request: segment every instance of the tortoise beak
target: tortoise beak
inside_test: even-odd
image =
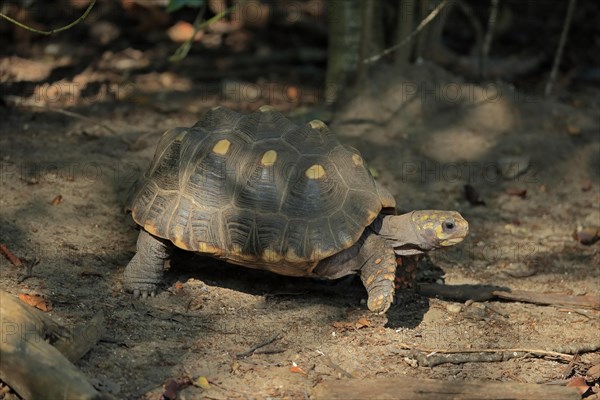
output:
[[[456,237],[454,238],[447,239],[445,240],[440,242],[441,245],[445,247],[447,246],[451,246],[459,243],[463,241],[464,237]]]

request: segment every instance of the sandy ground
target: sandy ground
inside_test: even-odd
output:
[[[245,102],[239,85],[223,92],[168,72],[138,73],[131,88],[121,81],[103,94],[100,87],[68,97],[74,81],[60,81],[54,88],[41,85],[22,107],[11,101],[0,107],[0,241],[32,268],[32,276],[0,257],[0,287],[12,293],[39,294],[53,307],[50,315],[67,324],[78,324],[102,309],[107,315],[106,337],[76,365],[99,386],[121,398],[158,398],[169,380],[208,378],[210,389],[189,386],[180,392],[180,398],[306,398],[319,381],[343,378],[406,376],[452,380],[484,380],[544,383],[562,379],[568,363],[550,358],[516,358],[501,362],[444,364],[432,368],[417,366],[404,348],[407,344],[429,349],[520,348],[571,352],[583,347],[600,347],[600,323],[598,311],[500,301],[466,304],[422,296],[411,289],[398,291],[396,304],[383,316],[372,315],[365,307],[366,294],[359,279],[324,282],[280,276],[226,264],[181,252],[171,261],[163,291],[153,300],[134,300],[121,289],[123,269],[134,253],[137,227],[123,209],[128,190],[149,163],[161,133],[174,126],[191,126],[207,108],[220,104],[243,111],[255,109],[268,101]],[[277,107],[300,121],[324,117],[344,142],[359,149],[381,181],[396,197],[399,209],[457,209],[470,221],[471,233],[465,242],[447,251],[434,253],[420,263],[417,281],[493,285],[514,289],[579,295],[600,293],[599,244],[581,245],[573,236],[578,227],[600,228],[600,122],[597,90],[582,90],[549,100],[517,92],[507,84],[478,87],[428,64],[399,70],[376,69],[368,90],[331,114],[306,104],[277,102]],[[582,373],[600,361],[600,351],[583,354],[574,372]],[[94,72],[108,76],[109,67],[95,66],[77,75],[90,88]],[[27,81],[26,66],[15,64],[5,82]],[[475,206],[465,199],[464,184],[472,185],[486,204]],[[236,356],[276,336],[271,343],[244,357]],[[56,110],[68,110],[92,119],[62,114]],[[132,61],[138,56],[112,54]]]

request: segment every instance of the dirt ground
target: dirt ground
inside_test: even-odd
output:
[[[426,62],[411,67],[375,67],[368,89],[332,111],[323,105],[323,63],[304,64],[289,72],[284,65],[270,65],[259,79],[245,78],[214,66],[234,64],[248,54],[199,49],[177,66],[164,61],[176,47],[167,38],[139,44],[127,41],[111,47],[71,35],[28,42],[28,50],[20,53],[17,42],[0,57],[0,84],[3,92],[0,107],[0,241],[32,268],[30,274],[0,257],[0,288],[12,293],[40,294],[53,307],[49,314],[66,324],[79,324],[103,309],[107,317],[105,338],[76,364],[96,385],[120,398],[160,398],[168,381],[207,378],[210,387],[186,386],[178,394],[181,399],[280,398],[307,399],[318,382],[335,379],[405,376],[453,381],[480,380],[544,383],[561,381],[600,363],[599,311],[494,300],[467,304],[420,295],[412,287],[398,291],[396,302],[384,316],[372,315],[365,306],[366,294],[358,277],[331,282],[284,277],[230,265],[183,252],[173,256],[162,292],[154,299],[135,300],[121,289],[123,269],[134,253],[137,227],[123,208],[129,188],[148,165],[161,133],[174,126],[190,126],[209,108],[219,104],[246,112],[269,102],[300,123],[316,118],[324,119],[345,143],[359,149],[381,182],[396,196],[399,211],[434,208],[459,210],[470,223],[470,236],[461,244],[421,260],[417,281],[472,285],[493,285],[512,289],[578,295],[600,293],[600,244],[581,245],[573,235],[578,228],[600,229],[600,107],[597,85],[572,85],[561,89],[560,96],[547,99],[503,83],[478,85]],[[504,361],[418,366],[405,346],[450,350],[520,348],[573,353],[581,349],[597,349],[583,354],[572,370],[559,358],[523,357]],[[465,197],[465,184],[471,185],[485,204],[475,205]],[[246,356],[237,356],[271,339],[275,340]],[[260,54],[275,54],[277,43]]]

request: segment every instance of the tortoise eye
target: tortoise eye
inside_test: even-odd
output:
[[[443,227],[444,231],[451,231],[455,229],[455,224],[453,220],[447,220],[443,222]]]

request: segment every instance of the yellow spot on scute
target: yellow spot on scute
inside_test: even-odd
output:
[[[261,165],[266,166],[272,166],[275,162],[277,158],[277,152],[274,150],[267,150],[263,155],[261,159]]]
[[[186,250],[190,250],[186,242],[185,243],[181,237],[174,237],[172,241],[175,246],[181,249]]]
[[[148,223],[147,222],[144,226],[144,229],[149,233],[153,235],[158,236],[157,232],[157,228],[154,224]]]
[[[271,249],[265,249],[262,255],[263,260],[268,262],[273,263],[281,261],[282,257],[282,255],[275,251]]]
[[[177,225],[173,230],[173,234],[172,241],[175,246],[181,249],[187,250],[191,250],[190,249],[187,243],[183,240],[183,236],[184,230],[183,226]]]
[[[276,110],[271,106],[267,105],[262,105],[258,110],[261,112],[271,112]]]
[[[320,179],[325,177],[326,175],[324,168],[320,165],[318,164],[314,164],[306,170],[305,175],[310,179]]]
[[[189,132],[185,131],[183,131],[177,135],[174,140],[176,142],[181,142],[187,134]]]
[[[368,213],[367,218],[368,218],[368,222],[369,224],[374,221],[377,216],[379,215],[378,213],[371,210],[368,210],[367,213]]]
[[[208,243],[204,242],[198,242],[198,246],[197,251],[201,253],[215,254],[219,254],[222,252],[218,248]]]
[[[361,166],[363,165],[363,161],[362,157],[357,154],[353,154],[352,156],[352,160],[355,165],[357,166]]]
[[[220,155],[225,155],[228,153],[231,143],[229,140],[225,139],[221,139],[215,144],[213,148],[213,152]]]
[[[285,260],[292,263],[296,263],[304,261],[304,259],[297,255],[292,249],[288,250],[285,256]]]
[[[320,131],[326,129],[327,127],[325,123],[319,120],[313,120],[308,123],[308,125],[313,129],[315,129]]]

